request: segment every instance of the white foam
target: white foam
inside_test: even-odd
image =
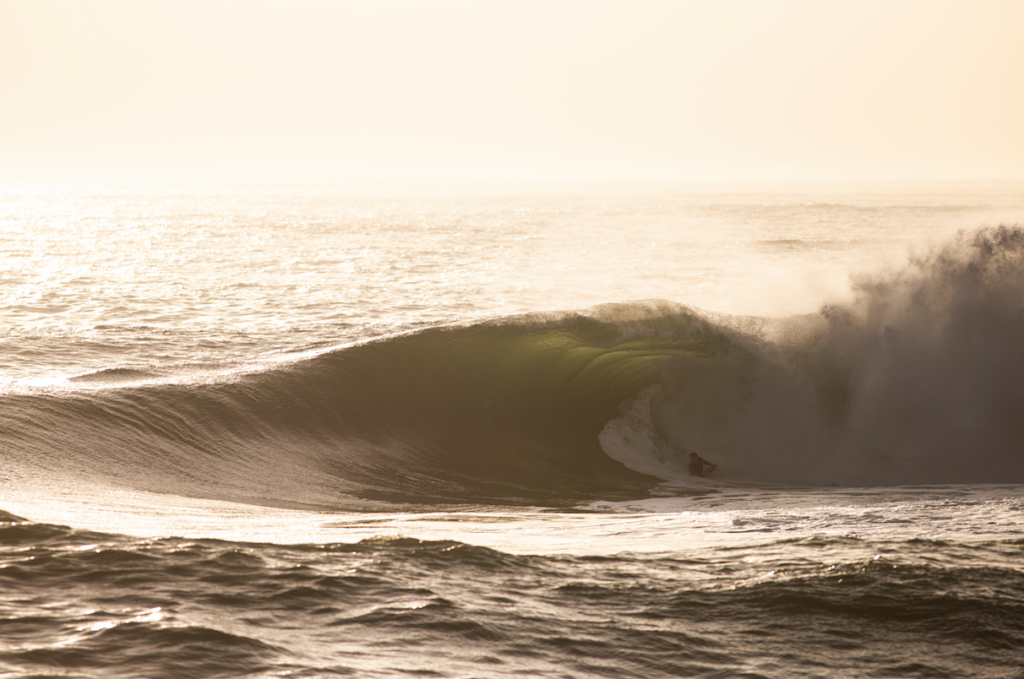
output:
[[[178,537],[283,544],[351,543],[367,539],[404,537],[425,540],[451,540],[519,554],[575,554],[658,553],[728,545],[752,545],[824,535],[874,540],[940,539],[970,542],[1024,537],[1019,521],[1024,487],[975,485],[852,489],[723,487],[705,494],[659,497],[625,502],[597,501],[588,506],[593,512],[552,512],[537,508],[405,513],[342,513],[281,509],[228,502],[90,486],[68,487],[42,495],[5,489],[0,496],[0,508],[33,521],[149,538]]]

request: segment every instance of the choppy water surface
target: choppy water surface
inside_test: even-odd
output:
[[[1024,658],[1024,573],[1021,569],[1024,449],[1024,190],[1018,185],[880,187],[385,187],[107,188],[7,186],[0,190],[0,400],[0,669],[12,676],[809,676],[1019,677]],[[720,465],[709,480],[687,475],[685,455],[695,449]]]
[[[177,676],[184,674],[221,675],[499,676],[529,674],[561,676],[1019,676],[1024,619],[1020,488],[935,489],[826,495],[794,490],[774,494],[742,493],[731,502],[674,500],[671,512],[635,504],[622,514],[549,515],[539,519],[506,512],[353,518],[321,517],[305,526],[307,534],[349,538],[343,542],[275,544],[181,537],[136,538],[22,522],[9,515],[1,531],[5,618],[0,665],[27,676],[43,674]],[[517,543],[503,550],[443,538],[447,532],[471,541]],[[427,536],[356,536],[374,530]],[[972,512],[989,520],[963,525]],[[802,496],[811,501],[800,507],[787,504]]]

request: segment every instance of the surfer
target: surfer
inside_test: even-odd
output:
[[[702,458],[695,452],[691,452],[689,456],[689,464],[688,466],[690,474],[701,477],[711,473],[717,468],[717,465],[713,464]],[[705,467],[707,467],[706,474],[705,471]]]

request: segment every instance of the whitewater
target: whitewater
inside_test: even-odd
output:
[[[0,187],[0,670],[9,677],[551,676],[556,677],[1022,677],[1024,650],[1024,184],[991,182],[955,184],[304,186],[105,186],[9,184]],[[719,465],[707,479],[687,473],[690,451]]]

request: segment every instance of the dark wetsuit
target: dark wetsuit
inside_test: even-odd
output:
[[[704,470],[705,464],[713,469],[716,467],[702,458],[698,456],[691,459],[689,463],[689,472],[693,475],[702,477],[705,475]]]

